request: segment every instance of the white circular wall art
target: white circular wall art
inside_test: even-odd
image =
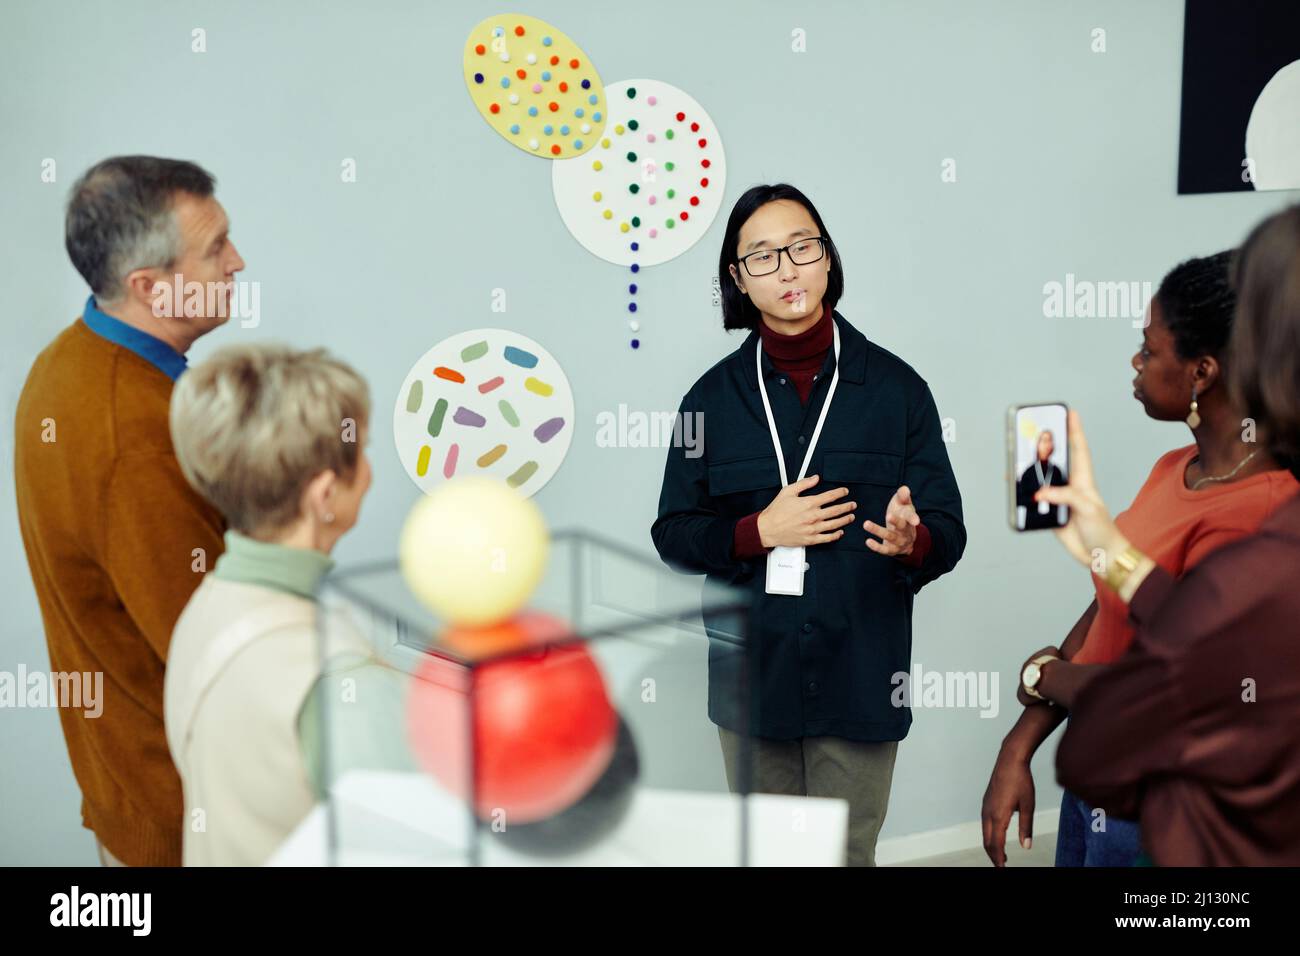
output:
[[[490,328],[462,332],[441,341],[422,356],[410,370],[396,399],[393,421],[394,441],[405,471],[426,494],[453,476],[471,474],[498,477],[527,497],[539,491],[559,468],[570,445],[573,432],[574,401],[569,381],[553,356],[532,339],[516,332]]]
[[[1246,132],[1246,154],[1254,163],[1253,184],[1256,190],[1280,190],[1300,188],[1300,59],[1281,68],[1262,89],[1252,109]]]
[[[718,128],[697,101],[676,87],[658,80],[636,79],[606,85],[607,117],[603,134],[591,149],[579,157],[552,162],[552,183],[556,204],[565,225],[578,242],[594,255],[617,265],[644,267],[660,264],[685,252],[703,237],[720,209],[725,185],[725,159]]]

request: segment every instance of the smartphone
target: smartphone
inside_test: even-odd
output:
[[[1068,506],[1033,501],[1033,496],[1043,485],[1068,485],[1069,473],[1068,407],[1062,402],[1013,405],[1007,412],[1008,500],[1008,518],[1013,531],[1022,532],[1059,528],[1069,522]]]

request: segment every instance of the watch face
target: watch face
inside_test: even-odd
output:
[[[1023,672],[1022,679],[1025,686],[1032,688],[1036,686],[1041,675],[1041,669],[1039,665],[1035,663],[1029,663],[1025,668]]]

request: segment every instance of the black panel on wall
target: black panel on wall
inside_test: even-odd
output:
[[[1280,68],[1300,58],[1300,0],[1186,0],[1178,177],[1179,194],[1254,190],[1242,177],[1247,124],[1259,93]]]

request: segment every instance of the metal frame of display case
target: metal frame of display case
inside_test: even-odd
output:
[[[544,644],[549,648],[618,637],[627,638],[631,631],[665,625],[706,639],[730,643],[741,649],[740,696],[749,702],[750,726],[756,711],[748,643],[749,605],[746,593],[737,588],[721,588],[711,584],[688,606],[652,614],[606,604],[602,605],[635,618],[635,624],[607,625],[584,630],[581,610],[589,604],[600,605],[599,600],[584,601],[584,573],[592,569],[584,568],[584,559],[592,549],[603,549],[658,575],[677,573],[658,560],[589,530],[567,529],[551,533],[552,554],[556,544],[569,547],[569,603],[574,618],[567,620],[571,636]],[[354,587],[355,582],[377,574],[401,574],[398,560],[382,560],[339,569],[326,578],[321,590],[336,593],[351,603],[394,624],[398,639],[383,653],[405,665],[415,665],[426,655],[437,655],[469,670],[516,655],[509,650],[472,659],[438,647],[435,640],[416,641],[410,636],[421,633],[436,638],[427,627],[414,622]],[[481,836],[486,825],[477,812],[478,771],[475,711],[477,682],[470,677],[466,705],[469,710],[470,784],[466,810],[470,825],[468,855],[471,866],[482,865]],[[338,866],[339,824],[332,789],[333,780],[328,708],[322,694],[317,702],[322,738],[320,769],[326,806],[327,865]],[[751,857],[749,797],[752,781],[751,735],[740,734],[736,795],[740,798],[739,866],[747,866]],[[733,615],[739,626],[735,635],[712,632],[703,623],[704,613]],[[324,642],[319,639],[319,623],[327,616],[323,609],[317,616],[321,671],[325,673]],[[708,589],[734,598],[729,601],[709,602]]]

